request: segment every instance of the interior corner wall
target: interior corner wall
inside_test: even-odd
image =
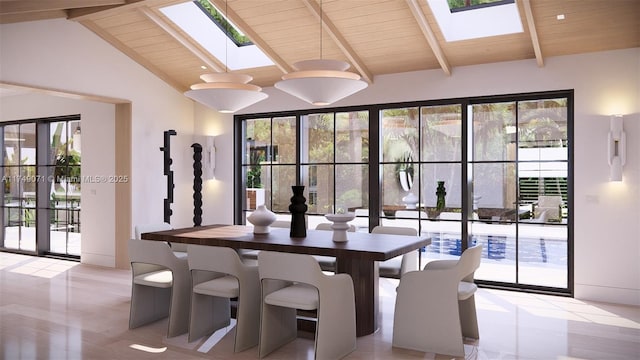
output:
[[[171,153],[175,187],[171,223],[174,227],[191,226],[192,200],[191,194],[192,180],[191,159],[188,155],[193,137],[193,102],[77,22],[60,19],[10,24],[0,24],[0,81],[45,89],[54,89],[63,93],[85,94],[118,99],[131,103],[132,121],[131,183],[132,201],[131,238],[135,224],[163,222],[163,202],[167,194],[167,179],[163,172],[163,153],[159,150],[163,145],[163,132],[170,129],[176,130],[177,136],[171,136]],[[110,249],[104,255],[113,254],[116,239],[112,237],[98,246]],[[83,222],[112,225],[102,214],[94,219],[83,218]],[[113,144],[98,150],[113,154],[115,149]],[[101,261],[82,259],[100,265],[107,264]],[[83,225],[83,232],[92,230]],[[84,141],[85,149],[90,145]]]
[[[578,298],[627,304],[640,305],[640,198],[640,48],[546,58],[544,67],[538,67],[534,59],[453,68],[452,75],[447,77],[442,70],[435,70],[376,76],[373,84],[366,89],[330,106],[335,107],[369,104],[413,101],[574,89],[574,295]],[[623,114],[627,141],[627,159],[622,183],[613,183],[608,181],[609,167],[607,160],[607,134],[609,130],[609,119],[612,114]],[[273,88],[265,88],[270,98],[243,110],[245,114],[312,108],[308,104]]]
[[[82,152],[82,174],[84,178],[93,177],[108,174],[113,174],[115,162],[113,152],[101,150],[111,147],[115,137],[114,126],[115,105],[88,101],[76,100],[40,94],[27,94],[0,98],[0,121],[30,120],[32,119],[80,114],[83,147]],[[81,262],[110,267],[115,266],[115,255],[113,243],[114,231],[114,183],[96,183],[84,182],[81,187],[82,209],[80,214],[81,232]]]

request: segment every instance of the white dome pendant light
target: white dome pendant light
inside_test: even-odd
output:
[[[269,97],[266,93],[261,92],[261,87],[247,83],[252,80],[251,76],[244,74],[222,73],[213,73],[211,74],[204,74],[199,77],[206,83],[195,84],[191,86],[191,89],[183,94],[188,97],[204,105],[212,108],[222,113],[233,113]]]
[[[322,106],[331,104],[366,88],[369,84],[362,80],[360,75],[346,71],[350,66],[347,62],[336,60],[328,60],[322,59],[322,32],[323,20],[322,1],[320,1],[320,59],[314,60],[306,60],[297,62],[292,65],[296,71],[282,76],[282,80],[274,84],[274,87],[303,100],[313,105]]]
[[[261,92],[261,87],[252,84],[248,84],[254,77],[244,74],[228,73],[227,60],[227,53],[228,39],[225,39],[225,73],[216,73],[204,74],[199,77],[206,82],[192,85],[190,90],[184,93],[184,95],[206,106],[223,113],[233,113],[269,97],[266,93]],[[224,18],[227,22],[225,26],[225,32],[228,38],[228,27],[231,26],[227,16],[227,4],[225,0],[225,11]]]
[[[283,75],[282,80],[274,84],[276,88],[288,93],[312,104],[320,106],[330,104],[347,97],[361,90],[365,89],[368,85],[365,81],[360,80],[360,76],[354,73],[346,71],[350,66],[347,62],[336,60],[305,60],[294,63],[293,66],[297,71]]]

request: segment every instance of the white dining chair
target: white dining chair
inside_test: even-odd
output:
[[[352,279],[348,274],[327,275],[323,273],[317,261],[310,255],[265,251],[261,251],[258,256],[262,293],[262,303],[260,327],[259,356],[263,358],[297,337],[297,326],[296,313],[297,309],[312,311],[317,310],[314,349],[315,359],[340,359],[356,349],[356,327],[354,287]]]
[[[237,252],[233,248],[199,245],[188,245],[188,262],[192,277],[192,292],[188,342],[213,334],[217,330],[230,325],[231,321],[231,299],[237,298],[236,323],[234,351],[239,352],[257,345],[259,337],[260,295],[260,286],[257,266],[244,265]]]
[[[172,337],[187,333],[188,325],[190,301],[190,277],[187,260],[176,256],[167,242],[136,239],[129,239],[128,248],[132,271],[132,289],[129,328],[132,329],[159,320],[168,316],[168,326],[167,337]]]
[[[174,228],[168,223],[164,222],[162,223],[158,223],[140,224],[135,226],[135,239],[141,239],[141,236],[143,233],[160,231],[172,230]],[[176,256],[181,257],[187,257],[187,244],[177,243],[169,243]]]
[[[418,270],[419,250],[411,251],[410,252],[379,263],[379,276],[391,278],[400,279],[402,275],[409,271],[413,271]],[[407,227],[385,226],[376,226],[372,231],[373,234],[385,234],[411,236],[417,236],[417,231],[415,228]]]
[[[438,260],[427,263],[424,270],[408,272],[401,278],[397,291],[394,318],[392,343],[395,347],[465,358],[463,337],[478,339],[479,335],[474,295],[477,289],[473,281],[475,270],[480,266],[482,250],[481,244],[466,249],[458,260]]]

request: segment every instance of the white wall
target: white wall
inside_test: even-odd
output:
[[[42,88],[122,99],[132,103],[132,203],[132,224],[163,221],[163,200],[166,195],[166,178],[163,173],[163,156],[159,149],[163,144],[163,130],[175,129],[178,135],[171,138],[171,147],[175,185],[172,224],[177,227],[192,225],[192,178],[190,148],[193,136],[193,102],[168,85],[78,23],[58,19],[33,22],[0,25],[0,81]],[[95,256],[112,257],[115,239],[110,239],[107,246],[101,239],[83,237],[83,248],[94,249],[100,253]],[[108,222],[108,218],[100,217],[91,219],[83,218],[83,233],[93,231],[84,224]],[[96,171],[106,175],[113,172],[112,164]],[[114,154],[113,144],[100,150]],[[99,264],[106,262],[84,258],[83,261]],[[83,141],[85,150],[90,144]]]
[[[575,89],[575,294],[579,298],[636,304],[640,305],[640,206],[640,162],[639,156],[640,120],[640,49],[632,49],[544,59],[545,67],[537,68],[535,60],[498,63],[454,68],[451,77],[438,70],[378,76],[368,89],[333,105],[340,106],[567,89]],[[196,105],[77,23],[62,20],[0,25],[0,80],[36,86],[121,98],[133,102],[133,224],[161,220],[165,185],[159,148],[162,144],[162,131],[172,128],[180,135],[171,140],[174,164],[176,183],[173,223],[176,227],[190,225],[192,216],[192,177],[190,147],[194,133],[216,136],[217,159],[216,178],[205,183],[203,223],[232,221],[233,195],[233,132],[232,119]],[[605,148],[609,114],[624,113],[628,156],[622,183],[609,183]],[[265,88],[271,98],[242,111],[248,113],[311,108],[307,104],[272,88]]]
[[[575,89],[574,189],[575,295],[580,298],[640,305],[640,153],[640,48],[560,57],[546,58],[544,68],[537,67],[535,60],[529,60],[460,67],[454,67],[450,78],[439,70],[425,71],[379,76],[374,79],[374,84],[365,90],[332,105],[338,106],[409,101],[570,89]],[[606,156],[609,115],[624,114],[627,137],[627,162],[622,183],[608,182],[609,169]],[[267,88],[270,98],[242,111],[251,113],[311,108],[306,103],[272,88]]]

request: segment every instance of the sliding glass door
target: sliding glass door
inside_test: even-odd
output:
[[[36,219],[36,186],[37,182],[36,171],[36,124],[32,123],[7,125],[3,127],[3,147],[4,157],[2,166],[3,182],[3,200],[2,205],[4,237],[4,248],[32,252],[36,252],[36,234],[35,229]]]
[[[511,287],[535,291],[572,293],[572,206],[571,185],[572,91],[550,92],[369,106],[364,108],[306,111],[256,118],[246,115],[238,117],[239,148],[243,151],[243,162],[240,167],[243,182],[236,185],[242,194],[240,212],[236,212],[236,221],[244,224],[246,214],[260,201],[284,218],[288,217],[290,185],[305,184],[310,226],[325,213],[352,211],[358,216],[352,223],[360,231],[368,231],[375,225],[412,227],[433,241],[422,253],[422,264],[433,259],[457,259],[465,249],[476,244],[483,245],[482,265],[475,278],[486,286]],[[252,197],[256,183],[264,189],[256,202]]]
[[[40,254],[52,254],[75,257],[80,257],[81,165],[81,132],[79,115],[73,116],[30,120],[7,124],[0,126],[3,152],[3,161],[0,166],[3,182],[3,201],[0,207],[3,221],[3,231],[0,240],[0,248],[16,251]]]

